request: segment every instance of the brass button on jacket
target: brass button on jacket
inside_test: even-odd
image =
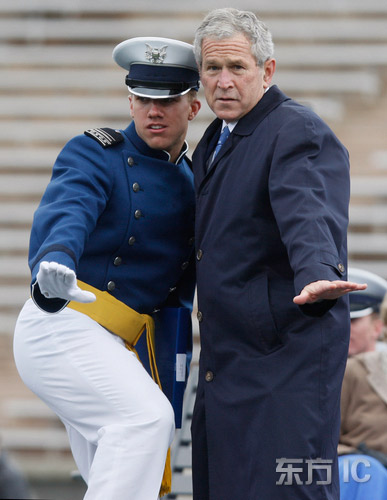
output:
[[[137,209],[134,214],[135,219],[140,219],[142,215],[142,214],[141,210]]]
[[[122,258],[118,256],[114,259],[114,262],[113,262],[115,266],[120,266],[122,263]]]
[[[210,382],[213,381],[214,377],[214,375],[212,371],[207,371],[205,375],[205,378],[206,382]]]
[[[112,291],[115,290],[116,286],[115,282],[113,281],[109,281],[107,285],[107,287],[108,291]]]

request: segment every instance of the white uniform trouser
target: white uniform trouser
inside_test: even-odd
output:
[[[85,500],[157,500],[167,452],[174,434],[174,414],[170,403],[139,362],[135,354],[127,350],[120,338],[110,333],[87,316],[68,308],[56,314],[45,313],[38,309],[30,298],[24,306],[15,325],[14,352],[17,369],[24,383],[44,401],[62,420],[67,430],[73,455],[80,472],[88,485]]]

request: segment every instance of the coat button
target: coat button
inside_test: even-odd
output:
[[[200,248],[197,252],[196,257],[198,261],[200,261],[203,255],[203,252]]]
[[[136,238],[133,236],[131,236],[128,241],[128,243],[130,246],[134,245],[135,241],[136,243]]]
[[[203,315],[201,311],[198,311],[197,314],[197,319],[200,323],[203,319]]]
[[[214,375],[212,371],[207,371],[205,375],[205,378],[206,382],[210,382],[213,381],[214,377]]]
[[[113,262],[115,266],[120,266],[122,263],[122,258],[118,256],[114,259],[114,262]]]
[[[138,192],[140,191],[140,185],[136,182],[134,183],[133,183],[132,187],[133,191],[137,193]]]
[[[134,164],[135,163],[133,158],[132,157],[128,157],[128,158],[127,162],[130,167],[132,167]]]
[[[114,281],[109,281],[107,285],[107,289],[110,291],[111,291],[115,290],[116,286]]]
[[[141,210],[137,209],[134,214],[135,219],[140,219],[142,215],[142,214]]]
[[[189,262],[187,261],[185,262],[183,262],[182,266],[181,264],[181,269],[183,270],[187,269],[187,268],[189,264]]]
[[[344,273],[345,271],[345,266],[341,263],[338,264],[338,270],[341,272],[339,273]]]

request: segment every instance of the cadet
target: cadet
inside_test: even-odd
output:
[[[26,302],[17,320],[14,349],[16,363],[23,382],[56,412],[66,427],[75,461],[88,486],[85,500],[154,500],[168,490],[168,477],[161,486],[167,452],[174,434],[174,417],[172,406],[131,350],[145,328],[152,361],[153,311],[168,306],[192,308],[194,277],[190,263],[193,244],[194,202],[193,179],[185,140],[188,124],[198,113],[201,104],[196,97],[199,77],[191,45],[171,39],[142,37],[124,41],[113,50],[115,62],[129,71],[125,80],[130,92],[130,109],[133,121],[125,130],[93,129],[69,141],[57,158],[49,184],[34,217],[30,241],[29,260],[32,276],[32,298]],[[157,368],[151,363],[157,381]]]

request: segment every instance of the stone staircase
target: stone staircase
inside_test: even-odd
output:
[[[51,167],[59,151],[70,138],[88,128],[100,126],[125,127],[129,121],[129,108],[124,80],[125,72],[114,64],[111,55],[114,46],[128,37],[150,35],[170,37],[192,42],[195,29],[207,11],[224,5],[220,0],[197,0],[193,2],[116,0],[109,2],[97,0],[3,0],[0,4],[0,344],[0,436],[2,444],[19,461],[30,478],[68,477],[74,467],[62,426],[19,380],[12,359],[12,333],[17,314],[29,293],[29,271],[26,262],[29,234],[33,213],[50,176]],[[376,272],[387,278],[387,5],[386,0],[314,0],[275,0],[235,0],[234,7],[255,11],[272,29],[276,48],[277,70],[274,81],[289,95],[311,107],[326,120],[350,151],[352,170],[352,195],[349,237],[350,264]],[[200,91],[203,108],[191,126],[188,138],[192,151],[204,130],[213,117]]]

